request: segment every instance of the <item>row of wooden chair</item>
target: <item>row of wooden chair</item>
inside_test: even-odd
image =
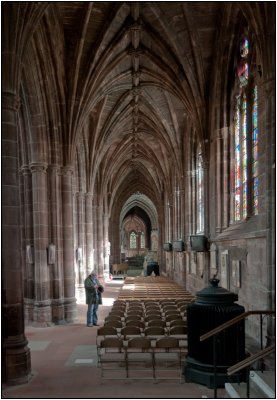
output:
[[[166,337],[173,337],[180,341],[178,343],[184,347],[187,345],[187,327],[184,325],[175,325],[169,328],[160,326],[150,326],[143,329],[139,327],[135,326],[126,326],[118,330],[117,328],[110,326],[105,326],[98,328],[97,332],[96,341],[98,355],[100,350],[102,340],[109,338],[120,338],[126,346],[126,341],[134,337],[148,337],[151,341],[153,347],[155,347],[156,341],[161,338]]]
[[[161,319],[153,319],[149,321],[144,321],[136,319],[132,319],[124,321],[123,321],[116,319],[109,319],[105,320],[104,325],[104,326],[108,326],[113,327],[119,330],[126,326],[135,326],[140,328],[143,329],[147,327],[154,326],[158,326],[166,328],[169,328],[173,326],[187,326],[187,322],[184,320],[180,318],[179,319],[175,318],[174,319],[166,321]]]
[[[136,322],[141,322],[141,324],[146,325],[150,322],[154,320],[158,320],[162,321],[166,324],[165,325],[170,323],[171,321],[176,320],[186,321],[186,316],[180,315],[182,314],[173,313],[175,314],[168,314],[164,315],[158,314],[147,314],[146,316],[142,315],[132,315],[122,316],[113,314],[109,314],[106,318],[105,316],[104,325],[108,322],[119,322],[123,324],[121,325],[129,324],[130,326],[130,321]]]
[[[171,337],[162,337],[156,340],[154,347],[149,337],[133,337],[125,344],[121,338],[114,337],[110,337],[102,340],[100,344],[99,357],[99,365],[101,369],[101,379],[120,379],[124,378],[139,379],[177,379],[182,380],[182,359],[186,356],[186,351],[184,347],[180,346],[178,339]],[[112,371],[112,375],[109,376],[105,375],[108,371]]]
[[[137,277],[132,280],[126,280],[119,294],[118,298],[122,300],[147,299],[167,299],[165,298],[174,299],[185,298],[192,299],[193,297],[189,292],[172,280],[168,278],[162,277]]]

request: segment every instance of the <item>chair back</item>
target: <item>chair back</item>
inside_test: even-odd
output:
[[[111,326],[101,326],[103,327],[99,327],[97,331],[97,335],[101,336],[110,335],[117,335],[117,331],[116,328],[115,328]]]
[[[154,320],[150,320],[147,325],[149,327],[151,326],[155,326],[166,327],[166,322],[161,319],[152,319]]]
[[[151,326],[146,328],[145,328],[144,332],[145,336],[160,335],[164,335],[165,333],[164,327],[158,326]]]

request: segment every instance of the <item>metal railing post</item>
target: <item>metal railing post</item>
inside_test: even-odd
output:
[[[261,350],[263,349],[263,330],[262,326],[263,322],[263,316],[261,313],[260,318],[260,336]]]
[[[217,370],[216,366],[217,358],[217,351],[216,346],[217,334],[213,336],[213,352],[214,370],[214,397],[216,400],[217,396]]]
[[[250,398],[250,366],[247,366],[246,369],[246,398]]]

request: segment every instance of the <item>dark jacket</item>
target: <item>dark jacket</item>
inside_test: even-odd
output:
[[[96,294],[96,290],[94,287],[95,284],[94,284],[90,275],[85,279],[85,281],[84,282],[86,294],[86,304],[102,304],[102,296],[100,292],[98,290],[97,293],[97,297]],[[96,279],[96,283],[99,287],[101,285],[97,278]]]

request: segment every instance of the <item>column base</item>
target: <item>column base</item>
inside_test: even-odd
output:
[[[30,350],[27,346],[27,339],[17,340],[11,342],[10,338],[7,342],[4,338],[2,359],[3,361],[3,381],[8,385],[18,385],[26,383],[30,381],[32,377],[31,370],[31,363]]]
[[[34,302],[33,319],[32,325],[38,327],[44,327],[51,326],[53,325],[52,320],[52,312],[51,305],[49,300],[45,301],[43,301],[37,302],[39,301]]]
[[[67,323],[77,322],[77,308],[76,299],[75,297],[73,298],[65,298],[64,301],[64,312],[66,324]]]

